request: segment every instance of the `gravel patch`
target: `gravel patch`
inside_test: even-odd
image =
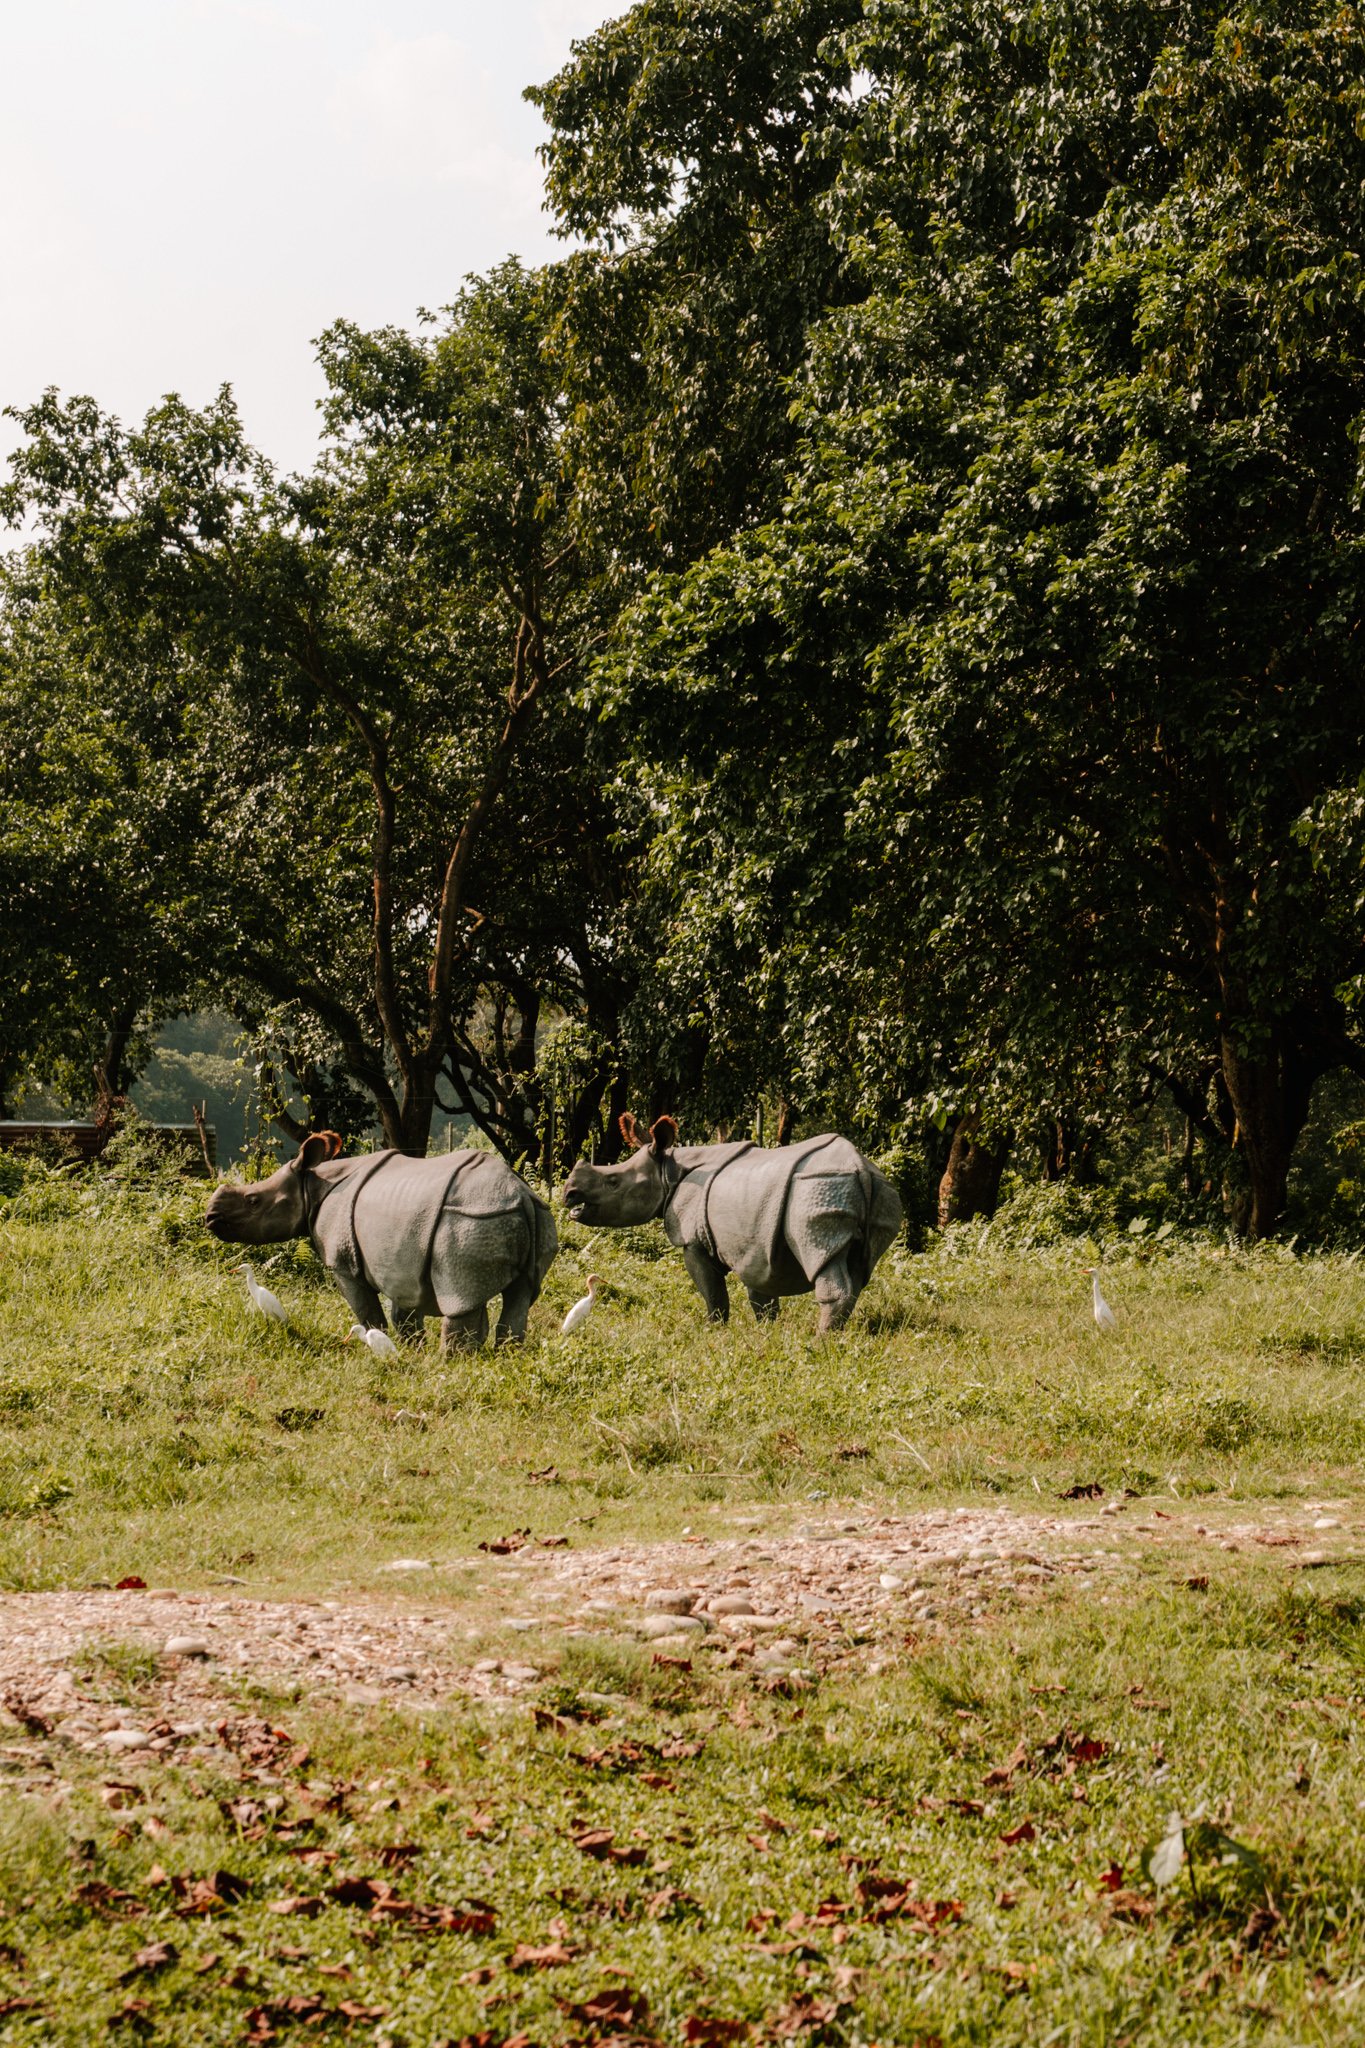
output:
[[[25,1734],[116,1752],[191,1747],[228,1712],[240,1712],[252,1686],[422,1713],[455,1697],[510,1701],[537,1682],[563,1640],[606,1637],[764,1672],[881,1668],[909,1645],[982,1621],[1042,1596],[1060,1579],[1099,1587],[1161,1544],[1200,1538],[1214,1554],[1270,1545],[1289,1569],[1310,1569],[1348,1555],[1356,1534],[1316,1503],[1287,1508],[1276,1522],[1195,1523],[1142,1503],[1117,1500],[1082,1517],[963,1509],[779,1527],[780,1517],[732,1517],[729,1532],[657,1543],[532,1551],[498,1560],[493,1579],[442,1590],[445,1573],[483,1567],[472,1557],[375,1567],[420,1580],[420,1589],[320,1600],[259,1600],[226,1586],[209,1591],[127,1588],[0,1595],[0,1703]],[[483,1654],[490,1635],[534,1635],[539,1664]],[[109,1646],[134,1646],[143,1665],[130,1679]]]

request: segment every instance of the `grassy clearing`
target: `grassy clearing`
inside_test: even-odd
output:
[[[995,1498],[1042,1506],[1079,1480],[1162,1500],[1168,1537],[1118,1570],[902,1643],[880,1672],[847,1670],[792,1694],[698,1656],[685,1669],[600,1640],[539,1647],[536,1698],[495,1710],[463,1700],[419,1714],[240,1689],[230,1747],[187,1762],[100,1759],[9,1727],[0,1768],[26,1796],[0,1802],[0,2043],[118,2037],[231,2043],[342,2029],[381,2043],[822,2040],[838,2043],[1347,2043],[1365,2031],[1365,1860],[1360,1823],[1365,1704],[1365,1566],[1294,1571],[1272,1550],[1210,1555],[1181,1532],[1271,1502],[1332,1496],[1346,1525],[1360,1514],[1365,1281],[1350,1259],[1108,1246],[1106,1287],[1124,1322],[1110,1341],[1092,1330],[1082,1247],[1007,1254],[970,1239],[885,1264],[847,1336],[820,1346],[810,1303],[790,1304],[776,1328],[705,1329],[681,1267],[652,1235],[590,1241],[572,1227],[521,1354],[439,1360],[432,1345],[387,1370],[340,1339],[349,1317],[305,1250],[287,1247],[267,1268],[293,1319],[283,1333],[250,1316],[227,1255],[196,1228],[204,1191],[33,1178],[0,1213],[0,1584],[18,1590],[140,1576],[188,1587],[231,1573],[261,1593],[360,1589],[395,1554],[472,1560],[478,1540],[527,1523],[589,1545],[757,1510],[773,1528],[835,1498],[880,1511]],[[1224,1865],[1210,1855],[1157,1889],[1138,1862],[1172,1809],[1216,1823],[1260,1860]],[[156,1658],[114,1639],[80,1652],[84,1676],[133,1708],[152,1697]],[[607,1280],[602,1307],[573,1344],[557,1337],[590,1259]],[[462,1597],[426,1582],[423,1606]]]
[[[1112,1594],[1102,1613],[1082,1592],[909,1658],[899,1670],[784,1699],[722,1674],[651,1666],[640,1653],[579,1648],[542,1689],[541,1727],[528,1711],[322,1716],[291,1700],[258,1701],[231,1768],[73,1764],[51,1792],[4,1808],[1,1997],[32,2000],[0,2020],[0,2040],[82,2042],[111,2024],[151,2038],[228,2043],[289,2031],[291,1998],[361,2033],[387,2042],[810,2039],[854,2043],[1344,2042],[1360,2039],[1365,1978],[1365,1856],[1360,1837],[1362,1602],[1340,1588],[1270,1592],[1256,1569],[1196,1597],[1162,1572]],[[1264,1859],[1256,1873],[1212,1863],[1156,1893],[1137,1862],[1172,1807],[1208,1814]]]
[[[525,1475],[553,1463],[561,1476],[552,1511],[568,1529],[672,1531],[711,1504],[864,1496],[898,1503],[997,1494],[1035,1501],[1081,1479],[1179,1495],[1349,1488],[1365,1451],[1365,1412],[1356,1389],[1365,1343],[1365,1276],[1349,1259],[1240,1254],[1196,1244],[1165,1254],[1117,1247],[1107,1284],[1125,1319],[1110,1339],[1092,1329],[1080,1248],[1015,1254],[945,1251],[884,1262],[850,1332],[833,1347],[815,1342],[812,1303],[789,1304],[776,1328],[756,1328],[741,1302],[729,1329],[707,1329],[680,1263],[654,1231],[592,1240],[571,1225],[523,1351],[440,1361],[433,1341],[388,1368],[342,1340],[348,1312],[306,1247],[285,1247],[263,1265],[292,1315],[288,1333],[252,1315],[228,1253],[201,1234],[202,1188],[139,1195],[115,1185],[40,1180],[0,1212],[0,1581],[12,1587],[234,1573],[305,1589],[347,1572],[358,1580],[397,1549],[438,1554],[505,1527],[543,1521],[547,1497]],[[607,1283],[601,1308],[572,1342],[557,1336],[562,1311],[581,1290],[587,1248]]]

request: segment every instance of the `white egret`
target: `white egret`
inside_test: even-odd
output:
[[[348,1342],[358,1339],[366,1343],[373,1355],[384,1358],[399,1356],[398,1348],[385,1329],[374,1327],[368,1327],[355,1323],[349,1329],[344,1341]]]
[[[1108,1330],[1116,1328],[1118,1324],[1117,1315],[1102,1293],[1097,1269],[1088,1268],[1084,1271],[1092,1278],[1092,1306],[1095,1323],[1100,1330]]]
[[[286,1313],[279,1299],[273,1292],[256,1281],[252,1267],[244,1264],[229,1270],[244,1275],[249,1297],[255,1309],[270,1319],[283,1323],[287,1322]]]
[[[584,1322],[595,1304],[595,1289],[601,1284],[598,1276],[589,1274],[587,1281],[588,1293],[571,1307],[561,1324],[561,1334],[568,1335],[576,1331]]]

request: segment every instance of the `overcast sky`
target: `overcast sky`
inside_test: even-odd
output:
[[[540,202],[539,115],[519,98],[523,86],[550,77],[568,55],[570,40],[627,8],[622,0],[226,0],[0,0],[6,84],[0,127],[0,274],[5,280],[5,316],[0,328],[0,405],[28,403],[48,385],[92,395],[129,421],[171,389],[202,403],[225,381],[234,385],[251,437],[286,468],[306,464],[315,445],[318,378],[310,342],[333,317],[410,324],[418,307],[447,304],[463,278],[514,251],[534,261],[555,248]],[[0,422],[0,451],[14,447],[13,422]]]

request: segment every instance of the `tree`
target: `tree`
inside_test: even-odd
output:
[[[642,736],[641,801],[655,807],[651,914],[668,935],[659,1011],[677,990],[691,1018],[755,1017],[757,991],[781,987],[778,1060],[814,1098],[859,1116],[969,1113],[990,1123],[1114,1121],[1155,1074],[1233,1145],[1253,1234],[1273,1228],[1314,1080],[1365,1059],[1341,993],[1358,985],[1365,933],[1338,823],[1365,767],[1360,666],[1359,420],[1365,413],[1356,205],[1365,159],[1358,11],[1321,6],[1047,6],[1030,16],[980,3],[949,18],[920,5],[874,11],[819,48],[828,80],[868,79],[851,124],[812,92],[800,156],[828,167],[818,202],[835,254],[806,332],[779,516],[747,521],[692,568],[654,582],[605,686]],[[668,223],[640,235],[700,239],[710,195],[727,181],[701,154],[671,183],[672,138],[641,164],[599,148],[598,214],[668,189]],[[690,10],[676,50],[728,22],[720,5]]]
[[[61,614],[35,561],[12,563],[4,581],[0,631],[0,1103],[30,1078],[52,1081],[74,1101],[93,1097],[97,1122],[109,1125],[160,1019],[189,1003],[201,976],[197,955],[205,940],[201,826],[210,786],[207,750],[195,741],[198,716],[190,689],[171,663],[153,673],[132,663],[106,668],[94,640]]]
[[[617,992],[603,948],[603,910],[616,886],[607,825],[591,786],[592,725],[573,711],[567,687],[600,629],[590,567],[563,488],[560,389],[545,341],[557,289],[554,276],[508,265],[466,290],[441,332],[417,337],[338,324],[323,339],[328,447],[313,475],[281,481],[246,443],[229,393],[201,412],[170,399],[129,435],[87,401],[44,400],[28,412],[8,505],[44,521],[30,564],[108,663],[170,659],[216,712],[213,866],[219,878],[217,974],[236,1010],[270,1032],[301,1078],[335,1068],[369,1095],[391,1144],[422,1152],[441,1084],[510,1156],[537,1151],[536,1037],[547,1010],[583,1011],[610,1038]]]

